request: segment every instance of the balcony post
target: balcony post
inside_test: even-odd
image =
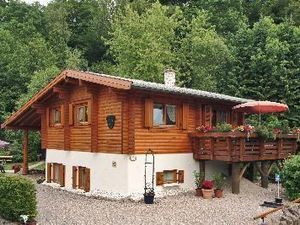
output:
[[[205,178],[205,161],[204,160],[200,160],[199,163],[199,172],[204,174],[204,180]]]
[[[261,186],[264,188],[268,188],[268,174],[269,176],[268,169],[269,171],[268,165],[268,161],[262,161],[261,164]]]
[[[240,163],[236,162],[234,163],[232,163],[231,169],[232,185],[232,193],[235,194],[239,194],[240,192]]]
[[[25,129],[23,133],[23,175],[27,175],[28,173],[28,129]]]

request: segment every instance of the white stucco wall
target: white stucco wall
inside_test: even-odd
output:
[[[91,169],[91,177],[90,181],[91,185],[91,192],[110,193],[119,196],[129,196],[142,197],[144,190],[144,169],[145,155],[134,155],[135,161],[130,160],[130,156],[125,154],[91,153],[92,152],[71,151],[67,151],[51,149],[47,149],[46,160],[47,163],[61,163],[66,165],[65,180],[66,188],[72,189],[72,166],[83,166]],[[180,170],[184,170],[184,184],[161,186],[155,186],[155,191],[158,195],[173,194],[179,191],[187,191],[195,189],[194,183],[193,172],[195,170],[199,171],[199,162],[193,159],[193,153],[182,153],[178,154],[155,154],[155,172],[161,172],[164,170],[171,170],[175,169]],[[220,171],[227,174],[227,166],[225,163],[217,162],[206,162],[206,178],[210,179],[213,173],[217,171]],[[115,161],[115,166],[112,165]]]
[[[91,175],[90,180],[90,189],[93,191],[98,190],[102,191],[107,192],[117,193],[121,195],[128,195],[128,179],[127,181],[128,173],[128,155],[115,154],[97,153],[74,151],[65,151],[61,150],[47,149],[46,158],[46,163],[61,163],[66,165],[65,178],[65,182],[66,188],[72,188],[72,166],[81,166],[86,167],[91,169],[90,171]],[[116,162],[116,167],[111,166],[113,161]]]

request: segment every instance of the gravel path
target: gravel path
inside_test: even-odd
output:
[[[228,188],[225,193],[225,197],[221,199],[205,200],[201,198],[195,197],[193,193],[183,194],[178,196],[168,197],[161,199],[156,199],[156,204],[152,205],[146,205],[140,202],[132,202],[128,200],[120,201],[112,201],[92,198],[71,193],[43,185],[38,185],[38,208],[39,214],[37,219],[40,224],[79,225],[109,224],[120,225],[151,224],[156,225],[160,224],[173,225],[195,224],[199,225],[204,224],[229,225],[242,224],[249,225],[258,224],[262,221],[253,221],[252,217],[267,209],[259,206],[264,200],[272,201],[276,192],[275,186],[271,184],[268,190],[263,189],[247,180],[243,180],[241,184],[241,195],[232,195]]]

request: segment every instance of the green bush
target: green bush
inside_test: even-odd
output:
[[[30,180],[26,178],[19,176],[12,176],[0,175],[0,215],[4,218],[8,220],[15,221],[20,221],[20,215],[28,215],[31,220],[37,215],[37,211],[36,190],[34,183]]]
[[[225,122],[221,122],[223,123],[218,123],[216,126],[216,131],[219,132],[228,132],[232,131],[233,128],[232,125]]]
[[[286,193],[289,199],[292,200],[297,199],[295,198],[300,198],[300,155],[296,155],[284,161],[284,166],[282,172],[283,185],[285,188]]]

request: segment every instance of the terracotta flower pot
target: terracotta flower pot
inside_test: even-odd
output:
[[[33,220],[29,222],[26,222],[26,225],[36,225],[38,223],[34,220]]]
[[[213,189],[202,189],[203,197],[205,199],[212,199],[213,195]]]
[[[223,190],[219,189],[215,189],[214,192],[216,198],[222,198],[223,196]]]
[[[202,189],[201,188],[197,188],[196,191],[196,196],[201,197],[203,196]]]

